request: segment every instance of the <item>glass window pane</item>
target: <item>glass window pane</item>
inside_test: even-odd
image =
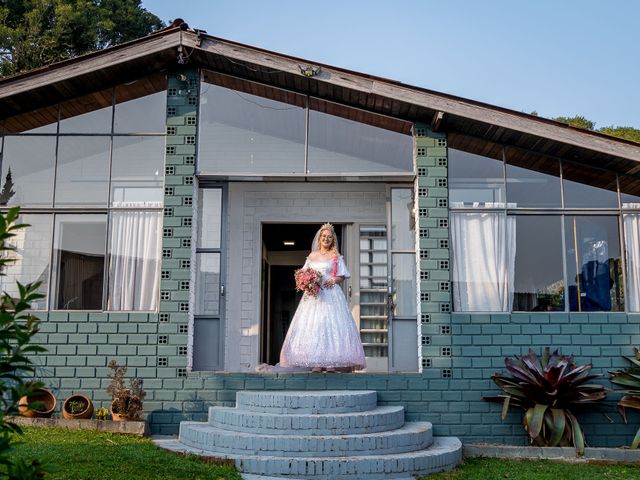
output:
[[[414,209],[414,199],[413,190],[408,188],[407,189],[393,188],[391,192],[391,243],[392,249],[403,249],[414,250],[415,238],[415,223],[413,215]]]
[[[112,120],[112,103],[113,89],[105,90],[74,99],[61,104],[60,115],[60,133],[110,133]]]
[[[488,312],[509,311],[512,304],[515,255],[516,227],[514,216],[508,216],[503,212],[487,212],[483,213],[451,213],[452,273],[453,301],[455,311]]]
[[[197,260],[196,284],[195,305],[195,315],[218,315],[220,307],[220,253],[197,253]]]
[[[616,175],[613,173],[598,169],[592,168],[584,164],[579,164],[567,162],[562,163],[564,195],[565,207],[570,208],[574,207],[581,208],[618,208],[617,186]]]
[[[97,206],[106,206],[108,194],[109,159],[110,137],[59,137],[55,200],[55,206],[74,205]]]
[[[26,133],[49,134],[55,134],[57,130],[58,114],[58,103],[50,106],[17,115],[0,121],[0,133]]]
[[[285,174],[300,173],[304,172],[306,116],[304,96],[207,72],[201,87],[200,104],[200,123],[198,169],[201,173],[230,173]]]
[[[46,207],[52,205],[56,141],[56,137],[24,136],[9,136],[4,138],[4,147],[3,152],[0,197],[0,205],[19,205],[25,207]]]
[[[622,208],[636,209],[640,209],[640,177],[623,175],[619,175],[619,180],[621,200]]]
[[[626,252],[627,284],[625,299],[628,311],[633,312],[640,312],[640,214],[634,213],[632,214],[624,214],[623,219],[624,235]]]
[[[567,268],[568,298],[571,311],[624,311],[622,277],[622,265],[620,249],[618,217],[610,216],[566,216],[565,220],[566,258]]]
[[[16,259],[4,268],[4,276],[0,276],[0,289],[15,297],[18,293],[16,282],[24,284],[36,282],[43,282],[37,291],[46,297],[31,302],[31,309],[36,310],[45,310],[47,306],[47,301],[49,282],[49,269],[53,216],[45,214],[22,214],[19,218],[19,223],[25,223],[31,226],[17,231],[15,236],[7,241],[16,251],[7,252],[7,257]]]
[[[506,161],[507,199],[510,207],[528,207],[561,208],[560,166],[558,160],[521,149],[506,148]]]
[[[470,137],[458,135],[452,135],[449,142],[448,157],[449,198],[451,207],[505,207],[505,200],[504,167],[502,159],[502,146]]]
[[[166,129],[166,75],[160,74],[147,77],[116,87],[115,96],[114,133],[164,133]],[[185,81],[185,90],[188,87]]]
[[[109,277],[108,310],[125,311],[156,311],[159,293],[162,237],[162,211],[134,211],[118,210],[111,212],[110,219],[109,264]]]
[[[413,173],[413,140],[410,123],[315,99],[310,99],[309,119],[308,173],[342,173],[363,172]]]
[[[106,215],[56,215],[54,235],[54,251],[52,275],[52,309],[69,310],[102,310],[102,305],[106,227]]]
[[[565,290],[563,277],[562,236],[561,232],[562,220],[560,216],[517,215],[516,220],[516,246],[513,311],[564,311],[564,298]]]
[[[113,206],[133,206],[138,205],[161,206],[163,201],[164,155],[165,138],[148,136],[113,137],[113,152],[111,178],[111,202]]]
[[[392,257],[394,302],[394,317],[414,317],[417,315],[416,278],[416,259],[415,254],[393,254]]]
[[[200,215],[200,219],[198,233],[198,248],[220,248],[221,223],[222,189],[218,188],[212,188],[210,189],[203,189],[199,191],[198,208]]]

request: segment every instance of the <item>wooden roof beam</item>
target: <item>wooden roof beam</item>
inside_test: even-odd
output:
[[[436,111],[432,119],[431,123],[431,127],[433,132],[439,132],[444,118],[445,113],[441,111]]]

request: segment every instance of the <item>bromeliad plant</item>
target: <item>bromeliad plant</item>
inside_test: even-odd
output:
[[[576,366],[572,356],[560,355],[557,350],[550,354],[547,346],[541,358],[530,348],[527,355],[505,358],[505,366],[511,376],[504,376],[496,372],[491,378],[506,395],[491,397],[484,397],[485,400],[502,403],[502,420],[506,419],[510,405],[524,409],[523,423],[532,444],[539,446],[566,446],[573,445],[580,456],[584,453],[585,439],[580,425],[572,410],[577,406],[603,400],[607,394],[603,385],[588,383],[599,376],[590,374],[591,364]]]
[[[618,409],[626,424],[627,421],[625,408],[628,408],[640,410],[640,351],[634,347],[634,357],[624,357],[633,365],[625,369],[609,372],[610,382],[626,388],[623,390],[617,390],[616,393],[621,393],[625,395],[618,401]],[[640,444],[640,428],[636,433],[630,448],[637,448]]]

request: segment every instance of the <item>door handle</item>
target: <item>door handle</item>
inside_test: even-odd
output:
[[[350,300],[352,297],[352,287],[350,284],[348,287],[348,296]]]
[[[225,288],[224,284],[221,284],[220,287],[220,296],[225,296]]]

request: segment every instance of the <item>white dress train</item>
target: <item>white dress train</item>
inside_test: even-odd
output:
[[[282,347],[279,364],[284,367],[323,367],[327,368],[338,367],[353,367],[360,369],[365,367],[365,357],[359,333],[348,306],[342,289],[337,285],[330,288],[322,288],[319,292],[317,298],[303,295],[292,320]],[[307,259],[303,268],[309,267],[321,272],[323,283],[332,276],[333,259],[312,261]],[[338,256],[337,276],[350,277],[342,256]]]

